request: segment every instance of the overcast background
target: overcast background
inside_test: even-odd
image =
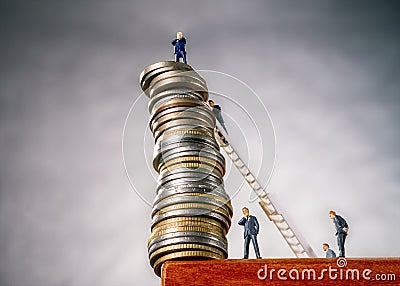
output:
[[[349,257],[400,256],[398,244],[400,209],[400,156],[399,152],[400,124],[400,10],[397,1],[62,1],[0,1],[0,285],[159,285],[159,278],[154,275],[148,262],[146,245],[150,230],[150,207],[132,190],[124,171],[121,152],[122,130],[130,107],[140,94],[138,77],[143,68],[156,61],[173,59],[170,43],[179,29],[187,36],[188,61],[194,68],[221,71],[244,81],[256,92],[268,109],[275,127],[277,160],[275,170],[268,188],[276,197],[319,256],[323,256],[320,243],[327,242],[337,251],[333,226],[327,214],[333,208],[348,220],[351,230],[346,246]],[[294,257],[256,203],[248,203],[249,189],[245,186],[233,200],[235,212],[229,238],[230,258],[242,258],[242,229],[236,224],[242,205],[248,205],[261,223],[260,244],[262,257]],[[137,145],[130,145],[132,149],[143,146],[142,125],[137,124]],[[241,179],[238,172],[232,168],[228,185]],[[154,194],[155,181],[148,179],[146,193]],[[138,163],[137,174],[151,174],[146,167]],[[148,120],[147,105],[142,100],[143,120]]]

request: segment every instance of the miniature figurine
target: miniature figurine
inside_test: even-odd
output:
[[[329,248],[329,244],[325,243],[323,243],[323,249],[326,253],[326,258],[336,258],[336,254],[333,250]]]
[[[180,58],[182,58],[184,63],[187,64],[186,57],[186,51],[185,47],[186,43],[186,39],[183,37],[183,33],[181,32],[177,32],[177,38],[171,43],[174,47],[175,61],[178,62],[180,61]]]
[[[349,227],[345,219],[338,215],[337,215],[335,211],[331,210],[329,213],[329,217],[332,219],[336,229],[337,242],[339,247],[339,257],[345,257],[345,248],[344,246],[345,242],[348,232]]]
[[[227,134],[228,134],[223,118],[222,119],[221,109],[220,105],[216,105],[213,100],[208,100],[209,104],[212,109],[212,111],[216,117],[219,122],[222,126]]]
[[[251,215],[250,216],[249,210],[247,207],[243,207],[242,210],[244,216],[238,223],[239,225],[243,225],[244,227],[244,240],[245,238],[244,247],[244,259],[248,259],[249,253],[249,248],[250,240],[252,241],[257,259],[261,259],[259,248],[257,240],[257,236],[259,232],[259,224],[256,217]]]

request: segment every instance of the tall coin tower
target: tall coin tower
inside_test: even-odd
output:
[[[140,75],[141,88],[150,99],[148,107],[151,115],[150,125],[155,141],[153,160],[154,169],[159,173],[152,213],[151,235],[148,241],[148,252],[151,265],[157,275],[161,276],[161,267],[165,261],[172,260],[223,259],[228,257],[228,246],[226,235],[229,229],[233,212],[229,195],[224,191],[225,158],[221,155],[219,146],[214,137],[215,117],[207,104],[208,92],[205,80],[188,65],[178,62],[167,61],[153,64],[146,68]]]

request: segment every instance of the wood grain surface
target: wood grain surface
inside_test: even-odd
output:
[[[213,260],[191,261],[170,261],[165,263],[162,270],[161,285],[168,286],[217,285],[294,285],[400,285],[400,258],[348,258],[345,260],[318,258],[294,258],[292,259],[235,259]]]

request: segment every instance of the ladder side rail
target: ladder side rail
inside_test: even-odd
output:
[[[311,247],[299,233],[294,231],[294,229],[277,209],[266,192],[263,189],[260,184],[245,163],[241,159],[231,144],[229,143],[227,135],[218,121],[217,120],[215,134],[217,139],[223,149],[249,185],[259,198],[259,204],[269,219],[273,222],[284,239],[296,257],[317,257],[315,253]],[[291,233],[285,235],[285,232]],[[249,176],[251,180],[250,182]]]

